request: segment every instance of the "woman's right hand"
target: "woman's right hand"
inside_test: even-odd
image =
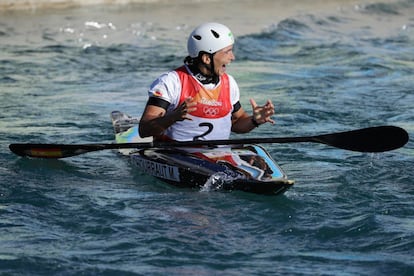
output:
[[[191,118],[187,117],[187,114],[193,112],[197,109],[196,106],[197,102],[193,102],[193,98],[191,97],[187,98],[186,98],[182,104],[176,108],[172,114],[170,114],[174,117],[175,121],[191,120]]]

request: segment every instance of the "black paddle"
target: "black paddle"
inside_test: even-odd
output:
[[[204,146],[231,145],[250,144],[273,143],[289,143],[306,142],[319,143],[342,149],[360,152],[382,152],[397,149],[405,145],[408,141],[409,137],[407,132],[403,128],[392,126],[377,126],[349,131],[306,137],[253,138],[221,140],[199,141],[173,142],[158,142],[160,141],[137,143],[105,144],[79,144],[75,145],[65,144],[40,144],[22,143],[11,144],[8,148],[17,155],[38,158],[62,158],[79,155],[84,153],[103,150],[114,149],[137,148],[141,149],[148,148],[153,148]]]

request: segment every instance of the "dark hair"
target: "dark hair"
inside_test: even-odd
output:
[[[189,56],[185,57],[184,62],[186,65],[190,66],[194,65],[198,65],[202,60],[202,56],[205,54],[209,55],[212,59],[212,56],[215,55],[204,51],[200,51],[197,57],[193,57]]]
[[[197,63],[196,59],[199,59],[197,58],[192,58],[191,56],[187,56],[186,58],[185,56],[184,63],[185,64],[189,66],[191,66]]]

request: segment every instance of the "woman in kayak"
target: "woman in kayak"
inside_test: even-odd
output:
[[[172,71],[163,74],[153,82],[149,90],[149,98],[139,124],[139,132],[141,137],[153,136],[157,140],[175,140],[179,141],[228,139],[232,131],[236,133],[246,133],[266,122],[274,123],[271,117],[274,113],[274,107],[270,99],[262,106],[258,106],[254,100],[250,99],[253,115],[249,115],[241,106],[239,88],[234,78],[226,73],[226,68],[235,58],[233,51],[234,38],[232,32],[224,25],[217,23],[206,23],[197,27],[189,36],[187,46],[189,55],[185,58],[184,65]]]

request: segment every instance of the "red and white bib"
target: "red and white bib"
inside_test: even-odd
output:
[[[220,78],[220,83],[210,90],[195,79],[185,66],[183,66],[175,70],[181,84],[181,91],[177,107],[188,97],[192,97],[196,104],[196,110],[188,114],[188,117],[192,119],[177,122],[168,129],[164,133],[168,138],[181,141],[198,139],[202,140],[223,139],[229,139],[231,128],[231,115],[233,107],[230,92],[229,75],[223,74]]]

